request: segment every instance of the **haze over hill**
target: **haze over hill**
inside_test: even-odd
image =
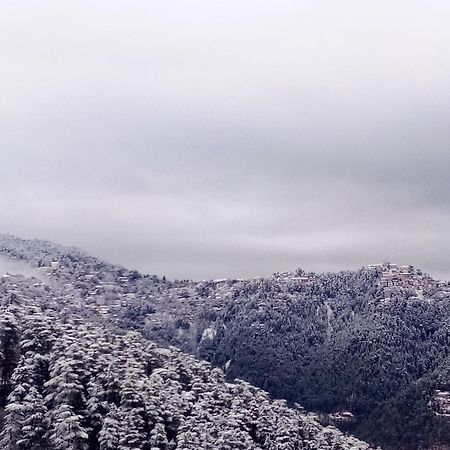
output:
[[[0,275],[7,274],[19,274],[28,277],[40,277],[39,271],[34,267],[33,267],[28,263],[24,261],[13,260],[2,255],[0,255]]]

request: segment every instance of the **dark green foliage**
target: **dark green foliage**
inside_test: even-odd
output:
[[[9,236],[0,240],[0,252],[11,257],[26,260],[38,268],[58,286],[57,302],[48,285],[28,288],[45,310],[69,322],[76,317],[109,326],[140,331],[149,339],[165,345],[171,345],[200,356],[225,370],[228,379],[241,378],[269,391],[273,395],[317,412],[332,424],[327,414],[350,410],[354,415],[352,420],[337,425],[392,450],[428,449],[435,445],[450,445],[449,417],[437,415],[432,405],[435,390],[450,391],[445,365],[450,353],[450,286],[440,289],[433,283],[418,291],[409,282],[387,294],[381,286],[382,269],[376,268],[319,275],[299,271],[251,281],[221,280],[196,282],[168,280],[154,276],[143,276],[135,272],[103,262],[75,249],[63,248],[47,242],[15,239]],[[95,435],[107,415],[111,429],[120,417],[122,376],[111,375],[111,368],[103,365],[88,376],[97,376],[100,387],[95,388],[81,381],[87,404],[76,411],[85,420],[86,413],[93,415],[89,436]],[[177,415],[152,414],[152,409],[146,408],[149,423],[164,423],[168,442],[172,442],[182,421]],[[148,376],[164,366],[160,356],[153,354],[144,363],[144,374]],[[20,292],[15,292],[13,303],[9,291],[0,283],[5,305],[16,308],[21,300]],[[107,411],[103,408],[104,395],[100,393],[97,403],[90,404],[88,392],[109,392],[107,402],[115,407]],[[185,371],[177,367],[179,382],[188,392],[195,391]],[[186,430],[183,435],[186,442],[196,442],[197,437]],[[422,272],[409,267],[412,275],[423,278]],[[100,380],[100,373],[108,373],[109,390],[105,379]],[[53,260],[60,264],[55,271],[48,267]],[[257,439],[254,429],[250,426],[248,432]],[[40,343],[32,343],[30,348],[39,348]]]
[[[7,450],[194,450],[202,449],[209,450],[290,450],[368,450],[367,444],[350,437],[346,437],[333,428],[324,428],[312,419],[278,401],[272,401],[266,393],[246,383],[228,384],[221,370],[174,349],[161,348],[145,339],[138,332],[127,332],[105,326],[97,316],[80,319],[77,305],[49,303],[45,292],[53,299],[62,294],[57,285],[37,296],[32,280],[16,276],[0,284],[0,295],[8,282],[19,287],[21,304],[7,307],[4,314],[8,322],[8,330],[14,330],[14,339],[6,343],[15,342],[17,357],[11,365],[10,388],[4,417],[0,424],[0,445]],[[323,443],[324,432],[330,434],[329,442]]]
[[[358,272],[348,272],[315,276],[313,283],[304,284],[293,282],[281,283],[271,280],[246,283],[233,291],[233,299],[225,305],[214,324],[216,334],[213,341],[204,339],[200,344],[200,355],[220,366],[226,366],[228,378],[239,377],[265,389],[277,397],[300,403],[307,409],[328,413],[351,410],[356,418],[356,428],[347,426],[365,439],[395,449],[403,448],[412,449],[420,448],[420,442],[438,442],[450,444],[450,435],[443,432],[447,427],[445,420],[438,420],[428,404],[431,390],[437,389],[435,382],[428,385],[428,391],[417,391],[413,404],[407,405],[400,411],[392,410],[393,417],[382,408],[404,391],[404,396],[414,382],[433,372],[450,354],[450,301],[444,298],[427,301],[414,301],[400,295],[387,301],[378,287],[379,277],[376,271],[364,269]]]
[[[11,390],[11,377],[19,358],[19,328],[14,314],[8,311],[0,312],[0,407],[5,406],[6,399]]]

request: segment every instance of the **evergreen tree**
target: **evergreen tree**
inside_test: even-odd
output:
[[[127,432],[121,434],[119,441],[119,449],[124,450],[145,449],[149,442],[148,427],[148,422],[144,400],[141,393],[144,384],[138,380],[145,375],[140,371],[133,368],[125,373],[125,378],[121,386],[121,402],[119,410],[119,415],[121,423],[121,429]]]
[[[36,388],[32,386],[26,395],[23,402],[23,414],[24,416],[22,425],[20,438],[17,442],[18,448],[25,450],[33,450],[43,448],[45,448],[45,437],[48,427],[47,412],[42,395],[40,393]]]
[[[12,375],[11,380],[12,390],[7,399],[8,403],[5,409],[6,415],[4,420],[3,429],[0,438],[0,443],[3,448],[10,448],[14,450],[19,448],[17,443],[21,438],[21,431],[25,416],[25,411],[24,400],[32,384],[32,368],[23,356]]]
[[[151,450],[167,450],[169,444],[167,438],[166,432],[164,426],[164,424],[160,423],[156,423],[152,430],[150,434],[150,440]]]
[[[120,422],[118,418],[118,413],[117,408],[113,406],[106,416],[103,422],[102,428],[99,433],[99,438],[98,438],[100,450],[117,450],[119,447],[119,443],[121,432],[121,426]]]
[[[134,408],[123,410],[122,407],[119,414],[120,420],[121,430],[118,450],[143,450],[148,449],[149,441],[149,437],[147,433],[147,427],[141,411],[139,408]]]
[[[88,450],[88,435],[84,428],[81,425],[82,418],[74,413],[72,407],[66,404],[60,404],[57,408],[53,415],[53,420],[54,422],[49,436],[49,440],[54,450]]]
[[[10,391],[10,379],[16,365],[20,356],[19,343],[19,327],[15,315],[9,311],[5,311],[0,314],[0,407],[5,405],[5,403]]]

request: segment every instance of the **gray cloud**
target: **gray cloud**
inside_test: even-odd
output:
[[[0,23],[2,58],[0,63],[1,229],[24,237],[40,237],[83,248],[101,257],[146,271],[180,278],[239,277],[267,274],[300,266],[312,270],[336,270],[388,259],[417,265],[439,277],[450,279],[449,247],[450,191],[450,97],[449,4],[443,1],[315,2],[233,2],[113,1],[93,2],[4,2]]]

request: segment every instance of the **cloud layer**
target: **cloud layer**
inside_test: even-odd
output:
[[[450,147],[450,5],[443,1],[358,2],[354,1],[206,2],[208,1],[58,1],[4,2],[0,19],[1,58],[0,63],[1,231],[27,237],[40,237],[78,246],[107,259],[148,272],[180,278],[245,277],[301,267],[316,271],[358,267],[366,263],[390,260],[419,266],[438,277],[450,279]]]

